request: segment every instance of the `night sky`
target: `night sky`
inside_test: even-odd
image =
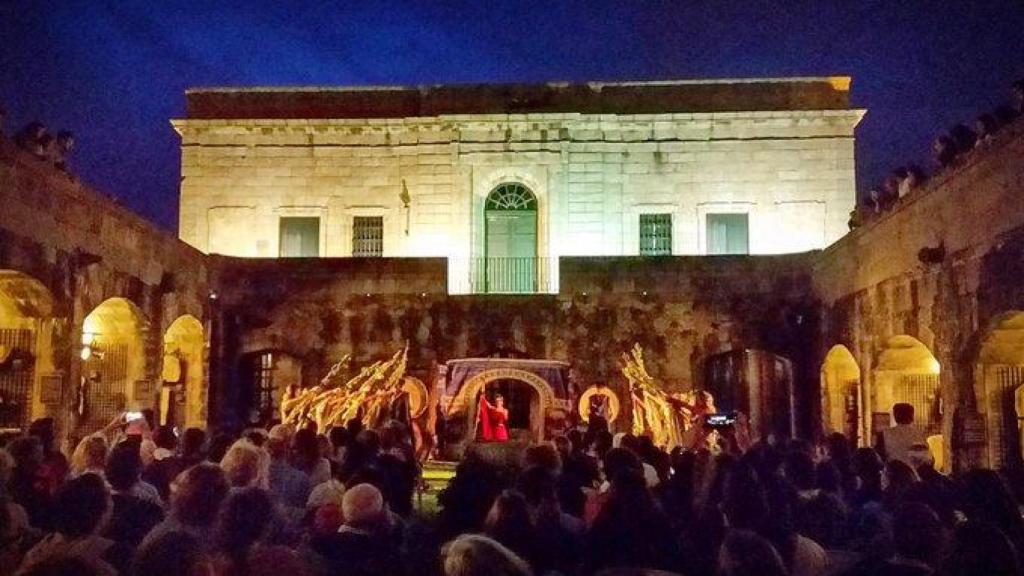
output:
[[[306,2],[202,2],[66,1],[48,2],[0,0],[0,102],[8,111],[7,133],[36,118],[55,131],[66,127],[76,133],[78,147],[70,163],[83,180],[121,199],[123,203],[168,229],[176,230],[179,169],[178,139],[168,121],[184,115],[184,89],[199,86],[426,84],[472,82],[604,81],[746,77],[851,75],[854,106],[870,110],[858,130],[858,189],[862,190],[900,163],[914,161],[927,165],[929,142],[939,132],[1008,100],[1010,81],[1024,76],[1024,4],[1021,0],[871,1],[671,1],[489,1],[340,2],[333,8],[305,8]]]

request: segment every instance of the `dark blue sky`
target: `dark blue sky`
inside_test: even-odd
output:
[[[0,0],[0,100],[9,112],[8,132],[32,119],[77,132],[79,146],[71,163],[84,180],[106,191],[168,230],[177,228],[178,140],[167,120],[184,115],[184,89],[194,86],[414,84],[464,82],[520,82],[819,75],[853,75],[853,105],[870,109],[858,132],[858,188],[863,189],[901,161],[924,160],[934,134],[1008,99],[1010,81],[1024,76],[1024,4],[1021,0],[865,1],[726,0],[645,2],[633,1],[435,1],[339,2],[331,7],[309,8],[306,2],[151,2],[110,0],[41,2]]]

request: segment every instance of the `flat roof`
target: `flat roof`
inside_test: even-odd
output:
[[[446,115],[551,113],[626,114],[814,110],[843,110],[849,108],[850,77],[827,77],[647,81],[643,82],[592,82],[576,84],[561,82],[538,84],[464,84],[417,86],[197,88],[186,90],[186,109],[188,119],[339,119],[424,117]]]

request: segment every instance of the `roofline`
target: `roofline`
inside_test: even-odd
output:
[[[710,85],[729,84],[780,83],[815,83],[828,82],[835,90],[849,91],[852,80],[850,76],[796,77],[740,78],[706,79],[677,79],[667,80],[610,82],[592,81],[576,83],[565,81],[555,81],[540,83],[463,83],[443,84],[359,86],[264,86],[242,87],[201,87],[187,88],[184,94],[203,93],[259,93],[350,92],[378,92],[391,91],[428,90],[436,88],[486,87],[508,87],[545,86],[553,88],[562,88],[570,86],[587,86],[598,91],[604,87]]]

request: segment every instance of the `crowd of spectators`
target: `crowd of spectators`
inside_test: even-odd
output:
[[[69,157],[74,148],[75,142],[73,132],[66,130],[61,130],[55,135],[51,134],[46,126],[42,122],[34,121],[29,123],[14,134],[13,140],[16,145],[41,161],[50,163],[60,170],[70,175],[68,164]],[[6,110],[0,107],[0,137],[3,137],[3,129],[6,118]]]
[[[321,433],[282,425],[230,435],[188,429],[179,437],[172,428],[118,422],[82,440],[69,458],[54,448],[53,421],[42,419],[0,451],[0,574],[42,575],[408,575],[483,576],[658,574],[758,576],[1022,574],[1018,550],[1024,550],[1024,520],[1014,494],[998,473],[978,468],[953,478],[936,471],[927,451],[913,451],[914,433],[888,434],[883,450],[854,446],[839,433],[814,446],[806,441],[756,442],[745,452],[724,441],[721,449],[661,451],[645,436],[614,434],[596,417],[589,427],[525,449],[519,466],[498,465],[470,450],[439,497],[437,514],[426,514],[414,505],[421,475],[406,426],[396,421],[371,431],[355,422]]]
[[[947,134],[938,136],[932,143],[932,161],[937,172],[954,167],[962,162],[977,150],[988,148],[997,132],[1024,114],[1024,80],[1013,82],[1011,103],[1002,105],[992,112],[982,114],[976,118],[972,127],[962,124],[955,125]],[[891,210],[910,192],[923,184],[928,177],[924,169],[914,163],[896,168],[883,182],[872,187],[850,216],[849,227],[854,229]]]

